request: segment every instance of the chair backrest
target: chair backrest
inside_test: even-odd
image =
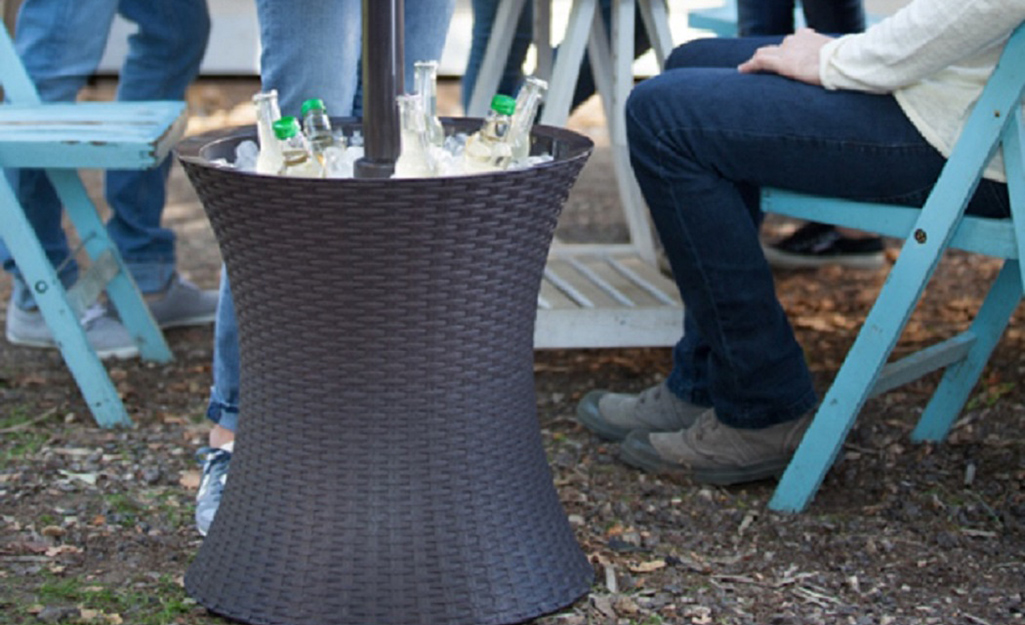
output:
[[[1025,259],[1025,155],[1022,150],[1025,145],[1025,125],[1022,121],[1022,100],[1025,93],[1025,22],[1011,34],[999,61],[972,112],[923,210],[939,212],[944,221],[957,221],[979,183],[986,167],[1001,148],[1011,201],[1011,215],[1016,225],[1018,259]],[[954,212],[955,204],[943,202],[948,197],[960,198],[960,211]],[[940,246],[945,248],[955,231],[950,228]],[[950,207],[945,212],[940,206]]]
[[[42,102],[39,95],[16,51],[11,38],[6,28],[0,28],[0,85],[3,89],[5,100],[12,103],[23,104],[34,104]]]

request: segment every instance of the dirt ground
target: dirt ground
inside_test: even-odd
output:
[[[801,515],[772,514],[766,506],[775,485],[772,481],[725,489],[645,476],[617,461],[617,449],[582,430],[573,417],[576,401],[594,387],[636,392],[662,379],[671,365],[669,349],[538,351],[535,368],[541,426],[556,485],[580,543],[598,573],[591,592],[561,612],[536,620],[540,624],[902,624],[1001,625],[1025,622],[1025,389],[1022,384],[1025,320],[1020,308],[948,441],[941,445],[914,445],[907,438],[936,380],[925,380],[869,401],[810,509]],[[60,623],[213,625],[222,622],[185,595],[180,580],[201,542],[192,524],[193,503],[199,475],[194,453],[206,441],[205,405],[211,378],[212,328],[169,330],[175,361],[165,366],[129,361],[108,364],[136,427],[107,431],[96,427],[58,353],[0,345],[0,624]],[[807,353],[819,389],[825,392],[886,274],[825,269],[777,275],[778,290]],[[991,261],[955,253],[945,260],[899,347],[900,352],[933,341],[968,323],[998,265]],[[570,124],[600,144],[566,208],[559,232],[569,240],[622,240],[626,232],[618,215],[609,158],[598,109],[589,105]],[[215,288],[220,260],[212,233],[181,170],[175,167],[166,219],[179,235],[180,270],[203,287]],[[191,90],[191,132],[252,120],[246,101],[256,88],[253,81],[202,81]],[[454,85],[442,88],[442,111],[453,112]],[[94,171],[86,173],[91,190],[99,187]],[[4,302],[10,285],[0,281],[0,298]]]

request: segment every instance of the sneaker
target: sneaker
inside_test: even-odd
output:
[[[623,440],[632,430],[668,432],[684,429],[691,426],[699,415],[709,408],[691,404],[679,398],[663,382],[636,395],[615,393],[602,390],[591,391],[580,400],[576,410],[578,419],[586,428],[603,438],[615,441]]]
[[[810,222],[800,227],[792,234],[778,242],[763,246],[764,255],[772,267],[782,269],[792,269],[815,268],[831,264],[858,269],[876,269],[883,266],[885,262],[884,244],[881,237],[859,238],[847,237],[841,234],[837,228],[832,225]]]
[[[196,500],[195,520],[200,535],[206,536],[215,516],[221,500],[227,477],[232,453],[229,449],[204,447],[197,451],[197,459],[203,466],[201,480]]]
[[[215,321],[219,293],[215,290],[203,290],[175,273],[169,286],[162,293],[147,295],[146,300],[154,319],[161,328],[168,328],[209,324]]]
[[[87,310],[80,321],[85,331],[87,340],[99,358],[131,358],[139,355],[138,347],[124,326],[102,306],[94,305]],[[56,344],[40,310],[23,310],[11,300],[8,304],[6,319],[6,338],[11,344],[32,347],[55,348]]]
[[[668,433],[636,431],[627,436],[620,447],[620,457],[625,463],[651,473],[684,475],[699,483],[725,485],[756,481],[782,475],[813,417],[812,411],[797,419],[759,429],[739,429],[723,424],[716,416],[714,408],[703,413],[690,428]]]

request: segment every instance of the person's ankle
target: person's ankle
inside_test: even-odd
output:
[[[233,447],[235,436],[234,432],[216,424],[211,430],[209,434],[209,446],[216,449],[220,449],[228,447],[229,445]]]

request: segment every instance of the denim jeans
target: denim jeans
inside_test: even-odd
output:
[[[139,30],[129,38],[129,51],[121,69],[117,90],[118,101],[184,99],[186,88],[196,76],[206,47],[210,25],[205,0],[180,0],[157,2],[142,0],[24,0],[18,16],[15,46],[43,101],[73,101],[100,62],[115,13],[136,24]],[[175,268],[174,234],[160,225],[166,194],[166,181],[172,159],[165,160],[159,167],[146,171],[126,170],[105,172],[105,196],[113,214],[106,227],[142,292],[158,292],[166,286]],[[58,268],[71,253],[61,223],[62,204],[42,169],[6,170],[9,180],[28,216],[50,261]],[[15,273],[12,297],[21,308],[34,308],[31,293],[17,274],[10,252],[0,243],[0,255],[5,269]],[[77,267],[72,260],[61,268],[61,279],[69,284],[76,279]]]
[[[462,81],[462,103],[465,111],[468,107],[490,38],[499,0],[473,0],[473,27],[470,53]],[[517,23],[512,45],[498,88],[498,93],[515,96],[524,78],[522,68],[529,47],[533,40],[533,0],[527,0],[522,15]],[[575,108],[594,94],[596,90],[589,59],[585,54],[581,67],[571,106]],[[637,57],[650,49],[650,43],[638,9],[635,14],[634,50]],[[611,0],[598,0],[606,27],[611,28]]]
[[[632,164],[669,260],[686,309],[685,334],[674,350],[674,368],[668,379],[669,389],[688,402],[714,406],[720,419],[733,427],[758,428],[796,418],[814,406],[816,397],[805,359],[774,290],[773,276],[759,244],[759,187],[774,186],[812,194],[922,206],[946,159],[923,139],[891,96],[828,90],[769,74],[742,75],[734,68],[759,46],[780,38],[696,40],[673,51],[664,73],[637,86],[626,103],[627,131]],[[1009,214],[1006,185],[984,180],[968,208],[971,213],[994,216]]]
[[[743,36],[772,35],[785,35],[794,32],[794,18],[795,0],[738,0],[738,35]],[[862,0],[801,0],[800,4],[802,8],[806,24],[820,32],[842,34],[859,32],[865,29],[865,18]]]
[[[359,71],[362,43],[361,0],[341,0],[330,2],[319,0],[257,0],[262,49],[261,62],[262,89],[278,89],[280,107],[284,115],[298,115],[303,100],[314,97],[322,98],[331,116],[358,116],[362,110],[359,84]],[[207,414],[210,420],[234,432],[238,421],[240,368],[237,324],[227,271],[222,267],[219,301],[215,326],[213,381]],[[454,6],[454,0],[406,0],[404,19],[405,92],[412,92],[414,80],[413,62],[424,60],[440,59]]]

